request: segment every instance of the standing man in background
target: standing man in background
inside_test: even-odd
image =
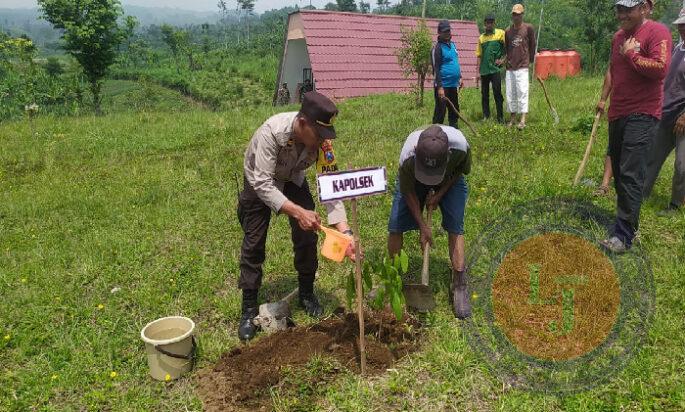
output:
[[[680,43],[675,47],[671,60],[671,65],[665,81],[662,117],[648,164],[644,193],[645,198],[649,196],[663,164],[673,150],[675,149],[675,162],[672,182],[671,201],[664,211],[658,212],[662,216],[670,216],[676,214],[682,207],[685,202],[685,46],[684,42],[685,36],[685,8],[683,8],[678,19],[674,22],[680,35]]]
[[[458,53],[456,46],[451,40],[451,28],[448,20],[441,20],[438,25],[438,40],[431,53],[433,70],[435,82],[434,87],[435,105],[433,119],[433,124],[443,124],[447,108],[447,103],[443,100],[446,98],[450,100],[457,110],[459,110],[458,91],[463,85]],[[458,115],[451,110],[449,110],[448,120],[451,127],[457,128],[458,122]]]
[[[516,115],[520,116],[518,127],[522,131],[526,125],[526,118],[528,111],[529,95],[529,67],[534,58],[536,47],[536,38],[533,26],[523,22],[524,6],[520,4],[515,4],[512,9],[512,24],[505,33],[506,73],[506,87],[507,103],[510,116],[509,127],[513,126],[516,120]]]
[[[278,91],[277,98],[277,105],[288,105],[290,102],[290,93],[286,83],[284,82],[281,87]]]
[[[600,242],[606,249],[614,253],[622,253],[631,248],[639,226],[639,218],[642,202],[648,161],[658,122],[661,117],[664,92],[663,87],[671,57],[672,41],[670,31],[664,25],[647,19],[651,13],[651,4],[646,0],[616,0],[615,5],[620,28],[613,36],[609,70],[597,109],[604,110],[607,98],[611,96],[611,104],[608,111],[609,127],[609,149],[617,197],[617,218],[608,238]]]
[[[482,110],[484,119],[488,119],[490,116],[489,87],[491,82],[495,101],[498,123],[504,123],[503,112],[503,96],[501,90],[501,66],[504,61],[505,49],[505,31],[495,28],[495,16],[491,14],[486,16],[484,21],[485,29],[485,33],[480,35],[476,53],[479,71],[478,78],[481,84]]]

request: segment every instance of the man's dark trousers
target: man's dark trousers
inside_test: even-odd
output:
[[[502,84],[500,71],[495,73],[481,76],[481,87],[482,107],[483,117],[486,119],[490,118],[491,113],[490,110],[489,86],[491,82],[496,106],[497,118],[499,122],[504,122],[503,113],[503,97],[501,89],[501,84]]]
[[[655,182],[664,163],[672,151],[675,149],[675,156],[674,173],[672,181],[671,204],[675,206],[682,206],[685,201],[685,136],[676,136],[674,129],[675,124],[675,120],[665,121],[662,119],[657,131],[655,140],[651,150],[651,154],[647,169],[647,175],[644,190],[644,196],[649,197],[653,189]]]
[[[639,227],[639,219],[648,162],[658,119],[645,114],[633,114],[628,116],[609,122],[609,152],[614,173],[614,180],[617,196],[617,219],[613,230],[613,234],[630,247]]]
[[[253,188],[244,180],[244,190],[239,194],[238,218],[244,233],[240,258],[240,275],[238,287],[242,289],[257,289],[261,286],[263,273],[262,266],[265,259],[265,246],[271,215],[271,209],[259,199]],[[318,266],[317,251],[317,236],[316,232],[302,230],[296,219],[289,217],[294,254],[294,264],[300,283],[313,283]],[[315,206],[306,179],[301,188],[290,182],[285,183],[283,194],[292,202],[308,210],[314,210]]]
[[[438,90],[437,86],[434,90],[435,105],[432,123],[435,124],[443,124],[446,112],[446,110],[448,114],[449,126],[456,128],[458,128],[458,116],[451,108],[447,108],[448,104],[438,97]],[[458,88],[444,88],[445,97],[450,100],[457,110],[460,110],[458,98]]]

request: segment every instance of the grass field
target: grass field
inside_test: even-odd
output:
[[[156,410],[161,411],[202,410],[191,377],[167,384],[150,380],[139,331],[144,324],[163,315],[181,314],[193,318],[198,325],[200,368],[212,365],[222,353],[238,344],[236,332],[241,297],[236,287],[241,233],[235,213],[244,150],[252,132],[275,110],[270,105],[213,113],[192,107],[170,112],[162,107],[142,107],[101,117],[37,118],[35,137],[26,122],[0,123],[0,397],[0,410]],[[654,266],[657,302],[655,318],[645,345],[630,365],[606,386],[563,397],[510,389],[492,375],[466,341],[461,324],[452,316],[447,300],[448,259],[446,233],[438,233],[430,272],[439,303],[422,348],[385,375],[364,379],[346,372],[307,402],[297,402],[297,394],[275,394],[276,410],[391,410],[614,411],[685,410],[685,334],[682,327],[685,316],[685,220],[682,215],[667,220],[654,214],[668,202],[673,165],[670,158],[643,213],[641,240]],[[474,153],[466,218],[467,248],[487,222],[512,205],[545,196],[567,196],[590,200],[592,188],[570,186],[585,147],[600,86],[598,77],[547,82],[562,119],[555,129],[540,89],[534,85],[529,126],[523,133],[488,122],[478,123],[479,138],[466,131]],[[393,182],[401,146],[409,132],[431,120],[432,102],[422,109],[414,109],[406,96],[392,95],[349,100],[340,105],[336,151],[341,162],[355,167],[386,165]],[[287,218],[274,218],[268,242],[262,301],[282,296],[296,284]],[[382,254],[385,248],[387,219],[391,203],[391,194],[360,201],[362,242],[369,254]],[[350,266],[321,260],[317,290],[329,313],[344,301],[342,281]],[[604,124],[586,175],[599,180],[607,136]],[[461,102],[465,115],[475,121],[480,114],[479,91],[466,89]],[[416,234],[405,242],[415,268],[421,263]],[[113,83],[110,95],[136,93],[136,86]],[[613,210],[613,199],[592,200],[608,211]],[[296,321],[310,322],[298,311]]]

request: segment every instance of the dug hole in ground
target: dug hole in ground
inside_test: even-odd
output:
[[[202,369],[197,376],[197,389],[206,411],[247,411],[272,409],[272,387],[284,391],[297,392],[301,383],[294,384],[287,379],[288,372],[303,370],[315,357],[327,358],[335,366],[308,378],[319,382],[304,382],[305,385],[315,385],[330,380],[343,371],[359,372],[359,326],[356,313],[346,313],[340,307],[329,317],[313,325],[301,326],[263,337],[248,345],[238,347],[224,354],[213,367]],[[391,311],[374,312],[366,311],[365,317],[366,355],[366,374],[381,374],[406,355],[417,350],[421,324],[415,319],[406,315],[399,322]]]

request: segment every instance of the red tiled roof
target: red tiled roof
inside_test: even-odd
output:
[[[401,27],[415,27],[421,19],[411,17],[320,11],[301,10],[300,14],[304,28],[304,34],[317,91],[336,99],[361,96],[372,94],[408,91],[415,82],[413,78],[405,78],[397,61],[396,52],[400,45]],[[467,86],[475,85],[477,59],[475,53],[479,35],[479,31],[475,22],[456,20],[452,20],[451,24],[454,41],[458,51],[463,80]],[[432,35],[437,32],[438,19],[426,19],[426,23]],[[432,76],[425,83],[426,88],[432,88]]]

